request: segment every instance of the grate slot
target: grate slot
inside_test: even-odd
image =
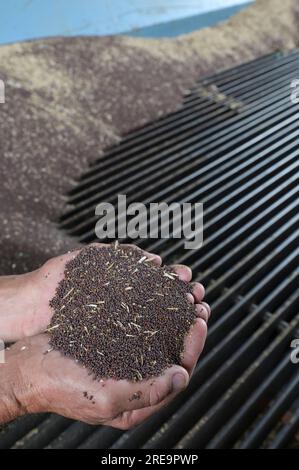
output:
[[[5,449],[13,446],[15,442],[20,439],[31,431],[43,421],[47,418],[43,415],[30,415],[21,418],[7,425],[2,429],[0,431],[0,449]]]
[[[200,156],[216,147],[215,151],[217,155],[222,152],[227,152],[232,148],[235,153],[252,145],[250,138],[257,136],[257,141],[262,140],[263,135],[259,136],[263,129],[269,129],[269,133],[273,132],[272,128],[276,123],[279,125],[283,119],[293,116],[293,121],[298,120],[298,115],[292,107],[285,103],[287,95],[289,98],[289,89],[285,89],[282,99],[276,104],[271,101],[269,111],[264,105],[260,105],[261,111],[254,113],[255,117],[253,121],[252,116],[248,116],[243,126],[240,126],[241,121],[238,119],[236,131],[229,132],[224,133],[224,142],[223,146],[218,146],[221,142],[220,137],[216,141],[206,140],[208,147],[204,147],[205,140],[201,140],[204,134],[197,128],[194,138],[200,142],[195,148],[193,144],[190,148],[187,139],[180,145],[175,145],[171,148],[171,141],[168,141],[167,149],[154,157],[156,160],[160,160],[154,168],[152,162],[147,160],[145,153],[143,156],[145,163],[138,166],[138,170],[144,165],[150,164],[151,171],[161,167],[166,168],[163,173],[167,173],[167,168],[171,170],[170,163],[175,167],[177,159],[180,165],[186,163],[185,173],[196,168],[201,162]],[[68,227],[66,220],[74,215],[76,220],[83,216],[94,215],[92,210],[83,211],[93,202],[97,203],[103,198],[110,201],[112,187],[114,193],[121,189],[124,190],[124,185],[123,180],[113,186],[111,184],[113,180],[105,178],[101,186],[108,186],[108,194],[105,189],[91,196],[80,202],[76,205],[76,209],[69,211],[62,223],[62,227]],[[146,180],[138,180],[139,171],[134,170],[138,174],[132,174],[130,178],[126,180],[126,184],[131,193],[141,187],[146,183],[150,183],[154,178],[149,174]],[[169,173],[163,178],[159,178],[160,187],[164,185],[175,176]],[[151,185],[144,194],[143,190],[134,194],[137,199],[144,200],[151,187]],[[216,157],[213,153],[209,153],[207,157],[211,160]],[[120,173],[115,178],[123,178],[127,174]],[[171,155],[166,162],[169,167],[165,167],[165,159],[169,153]],[[210,134],[213,126],[207,125]],[[184,184],[186,180],[181,180],[176,183]],[[236,147],[244,144],[246,145],[240,149]],[[164,194],[155,194],[155,197],[159,196],[164,196]],[[89,191],[93,192],[95,188],[91,187]],[[198,176],[198,171],[191,176]],[[185,148],[180,152],[180,146]],[[150,150],[154,153],[154,147]],[[274,110],[277,114],[273,116]],[[134,185],[130,183],[136,181]]]
[[[110,158],[113,158],[114,164],[118,163],[120,159],[125,159],[123,165],[127,164],[131,154],[127,152],[127,142],[129,139],[131,150],[135,155],[144,151],[144,147],[139,147],[140,138],[139,137],[140,132],[135,132],[131,134],[122,141],[121,145],[115,147],[106,154],[105,158],[95,162],[90,171],[97,169],[101,169],[102,172],[107,166],[111,169]],[[184,114],[189,107],[185,105],[181,109],[162,119],[153,125],[151,124],[147,126],[142,130],[142,134],[146,133],[153,128],[153,132],[147,136],[150,140],[160,134],[168,130],[169,129],[163,126],[174,121],[178,125],[177,116],[184,115]],[[293,71],[292,73],[280,74],[278,79],[274,83],[272,77],[265,78],[262,84],[257,88],[260,92],[265,91],[264,87],[266,82],[268,85],[268,89],[272,92],[277,83],[290,83],[289,78],[293,73],[296,78],[297,68],[294,63]],[[198,104],[211,105],[209,101],[202,98],[196,98],[199,100]],[[245,99],[247,94],[239,94],[235,96],[241,100]],[[142,139],[141,138],[141,143],[144,143],[148,148],[152,143]],[[228,94],[228,89],[224,88],[220,90]],[[89,171],[82,177],[88,177]],[[164,134],[161,139],[165,139]],[[257,91],[255,86],[253,90]],[[196,104],[195,101],[192,106]],[[256,96],[260,96],[257,93]],[[167,140],[169,137],[167,134]]]
[[[297,127],[296,117],[291,117],[291,118],[279,123],[279,125],[275,126],[257,138],[251,141],[249,145],[242,146],[236,151],[228,152],[223,156],[218,149],[217,153],[213,153],[202,159],[200,163],[201,170],[198,174],[201,178],[196,182],[203,185],[209,181],[217,183],[217,179],[223,179],[223,173],[220,171],[228,170],[232,167],[234,172],[241,171],[240,165],[250,165],[250,161],[247,163],[247,157],[253,155],[252,160],[253,162],[265,156],[270,150],[278,148],[287,142],[296,139],[296,125]],[[258,144],[260,147],[258,155],[254,155],[253,152]],[[184,189],[185,194],[189,188],[192,189],[193,185],[186,185]],[[141,172],[140,177],[143,176]],[[192,195],[188,198],[191,199]],[[213,161],[211,157],[214,157]],[[228,176],[226,173],[226,179]]]
[[[298,398],[299,386],[299,375],[296,373],[292,380],[286,386],[283,390],[283,393],[279,392],[277,399],[272,403],[267,412],[260,420],[249,435],[240,443],[239,448],[242,449],[251,449],[256,446],[260,446],[277,421],[282,418],[283,414],[287,411],[290,405]]]
[[[242,186],[231,193],[230,198],[226,198],[219,203],[215,203],[213,207],[208,207],[205,212],[205,218],[206,220],[214,210],[216,212],[216,216],[205,224],[204,230],[204,234],[209,236],[209,231],[212,231],[212,224],[214,224],[214,231],[223,225],[225,219],[230,224],[229,220],[240,224],[242,218],[245,223],[249,215],[248,209],[253,207],[256,202],[275,187],[280,181],[288,180],[290,188],[296,180],[298,171],[297,166],[298,166],[297,159],[298,154],[296,150],[295,152],[275,165],[275,167],[261,174],[253,180],[250,180]],[[183,241],[180,240],[172,243],[167,250],[163,250],[164,256],[168,258],[172,252],[182,249]],[[291,165],[280,172],[275,171],[286,164],[288,160],[296,160]],[[183,259],[189,258],[190,252],[182,256]],[[274,173],[276,174],[267,180],[267,175]],[[249,193],[247,189],[253,186],[253,190]],[[240,197],[244,192],[246,196]],[[259,184],[264,180],[264,184]],[[203,200],[204,205],[206,205],[205,201]],[[157,249],[154,245],[153,249]],[[231,219],[234,215],[235,217]]]
[[[264,349],[273,334],[274,321],[276,325],[283,314],[279,312],[274,320],[265,327],[260,322],[260,327],[255,329],[260,332],[253,336],[249,333],[243,337],[240,346],[228,360],[224,357],[220,358],[220,363],[215,372],[210,370],[204,370],[208,361],[207,355],[199,364],[194,379],[196,382],[196,390],[192,395],[170,419],[162,430],[153,436],[144,447],[149,448],[159,448],[175,446],[184,435],[188,436],[188,432],[197,421],[199,417],[204,417],[207,409],[220,399],[227,389],[230,383],[235,383],[242,375],[245,369],[255,362]],[[184,442],[186,449],[190,444],[190,448],[199,448],[194,442],[193,444]],[[293,325],[293,329],[297,325],[298,317]],[[210,376],[209,380],[205,379]]]
[[[169,440],[169,435],[173,437],[177,430],[180,430],[182,425],[188,429],[189,425],[189,414],[195,413],[193,398],[194,393],[198,393],[205,381],[206,375],[211,376],[212,372],[208,373],[204,371],[200,371],[200,363],[188,390],[173,404],[166,409],[137,428],[121,436],[114,446],[116,448],[134,448],[134,444],[140,446],[145,445],[146,448],[168,448],[175,445],[176,439]],[[256,334],[259,342],[267,343],[271,337],[275,337],[276,327],[283,318],[290,314],[294,309],[298,308],[298,296],[296,292],[281,308],[263,325],[263,323]],[[220,357],[219,364],[219,369],[223,366],[225,359]],[[251,347],[254,351],[255,345],[255,338],[251,339]],[[263,354],[263,361],[267,361],[267,354]],[[275,348],[279,351],[280,345],[275,343]],[[269,353],[269,361],[276,361],[276,358],[272,359]],[[178,407],[186,402],[185,408]],[[174,414],[173,418],[167,422],[167,419]],[[186,415],[186,407],[189,411]],[[201,400],[199,397],[198,401],[200,404]],[[156,433],[159,428],[161,429]],[[259,354],[259,350],[256,354]]]
[[[45,447],[54,439],[57,437],[57,434],[64,432],[67,427],[71,425],[71,420],[60,416],[52,415],[44,420],[34,428],[30,430],[30,432],[15,443],[13,447],[15,449],[37,449]]]
[[[201,168],[189,174],[183,176],[179,183],[174,180],[170,181],[172,188],[171,193],[167,188],[168,180],[175,178],[175,175],[171,177],[165,177],[159,184],[162,188],[164,183],[164,189],[158,190],[151,199],[145,198],[146,194],[136,193],[136,201],[142,201],[147,204],[152,201],[166,200],[169,201],[169,193],[177,196],[177,199],[180,200],[182,192],[178,191],[174,194],[174,191],[182,187],[181,191],[183,191],[182,185],[189,184],[191,180],[193,185],[198,187],[198,180],[201,174]],[[92,212],[91,209],[86,209],[79,215],[73,218],[76,225],[72,227],[70,233],[74,234],[78,233],[86,233],[82,239],[83,241],[89,237],[94,238],[93,228],[97,219],[94,215],[94,205]],[[128,191],[127,203],[133,202],[133,198]],[[293,154],[291,154],[291,158],[295,158],[298,154],[298,150],[295,150]],[[103,199],[109,202],[116,203],[118,199]],[[248,181],[247,185],[251,185],[255,183],[255,179],[254,181]],[[122,193],[126,193],[125,187],[121,192]],[[246,188],[247,187],[246,184],[239,189]],[[152,188],[149,185],[147,192]],[[184,174],[187,170],[185,168]]]
[[[271,373],[281,355],[289,346],[290,333],[293,332],[294,324],[285,331],[273,341],[269,348],[265,349],[261,355],[257,357],[254,362],[238,379],[226,392],[223,396],[203,417],[187,434],[177,445],[178,448],[202,448],[206,446],[211,438],[215,435],[223,423],[236,413],[242,404],[246,402],[248,398],[254,390],[256,386],[267,374]],[[291,378],[292,367],[285,363],[284,372],[285,379]],[[258,410],[257,399],[255,396],[255,410]],[[239,432],[242,430],[239,421]],[[282,381],[281,385],[284,385]]]
[[[298,402],[296,401],[295,407],[290,411],[291,417],[288,422],[284,425],[273,439],[268,448],[273,449],[285,448],[289,443],[294,435],[299,431],[299,411]]]
[[[105,427],[98,428],[85,440],[82,443],[79,447],[81,449],[106,449],[110,447],[120,436],[124,434],[124,432],[113,428]]]
[[[46,447],[48,449],[73,449],[78,447],[84,439],[85,439],[94,431],[94,426],[79,422],[72,422],[64,431],[53,439]]]

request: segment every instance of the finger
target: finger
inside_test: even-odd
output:
[[[73,250],[71,250],[66,253],[62,255],[57,256],[54,258],[49,259],[47,262],[49,265],[50,263],[54,266],[55,264],[56,266],[59,265],[63,266],[69,261],[73,259],[80,253],[81,249],[80,247],[79,249]]]
[[[158,255],[144,250],[137,246],[132,244],[121,244],[120,246],[134,250],[140,252],[140,257],[145,256],[156,264],[160,266],[161,266],[162,262],[162,258]]]
[[[163,375],[158,377],[143,381],[133,383],[125,380],[118,381],[116,385],[114,380],[107,380],[106,385],[107,396],[110,401],[110,405],[113,410],[115,416],[126,411],[143,408],[156,405],[162,401],[168,396],[174,392],[178,393],[187,387],[189,380],[189,376],[186,370],[180,366],[173,366],[167,369]],[[109,387],[111,383],[111,394],[110,394]]]
[[[209,317],[209,312],[206,307],[203,304],[199,303],[201,304],[196,304],[195,308],[196,312],[196,315],[200,318],[201,318],[207,323],[208,323]]]
[[[200,302],[201,305],[205,308],[206,308],[206,309],[208,313],[208,318],[210,318],[211,314],[211,308],[209,304],[205,302]]]
[[[129,429],[138,425],[153,415],[173,401],[179,393],[173,392],[167,397],[159,403],[159,404],[141,409],[129,411],[123,413],[116,418],[110,421],[105,423],[105,425],[111,426],[118,429],[125,430]]]
[[[191,328],[190,332],[185,341],[185,349],[182,360],[182,366],[186,369],[190,376],[193,372],[199,357],[203,350],[207,335],[207,325],[205,321],[201,318],[197,318]]]
[[[205,291],[204,287],[201,283],[195,282],[194,282],[191,284],[192,288],[192,295],[194,296],[195,302],[196,303],[197,303],[201,302],[204,297],[205,293]]]
[[[173,272],[177,274],[179,278],[180,279],[187,282],[190,282],[192,278],[192,271],[188,266],[182,265],[173,265],[169,267]]]

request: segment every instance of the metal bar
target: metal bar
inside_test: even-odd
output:
[[[293,380],[280,392],[278,397],[271,405],[271,406],[261,419],[255,426],[251,433],[243,440],[239,446],[240,449],[251,449],[258,445],[261,445],[263,441],[271,430],[272,426],[281,418],[285,411],[287,411],[289,404],[296,400],[298,398],[299,388],[299,374],[295,374]]]
[[[275,62],[279,61],[283,58],[283,54],[275,52],[263,56],[244,63],[242,63],[232,68],[224,69],[216,73],[212,76],[207,77],[203,79],[199,79],[196,83],[210,84],[222,79],[231,79],[233,76],[238,75],[244,71],[253,70],[262,66],[262,65],[271,63],[275,64]],[[290,52],[295,54],[296,49]],[[190,93],[193,91],[190,89]],[[196,84],[194,88],[196,88]]]
[[[73,422],[67,429],[49,443],[46,448],[49,449],[73,449],[79,446],[83,440],[87,438],[94,430],[94,426],[90,425],[80,422]]]
[[[154,144],[161,146],[162,141],[168,142],[170,137],[174,132],[178,133],[178,126],[190,122],[192,124],[197,116],[203,116],[202,111],[214,112],[212,110],[218,109],[220,105],[207,99],[198,99],[198,108],[196,100],[187,106],[182,107],[178,112],[180,119],[176,114],[175,119],[172,114],[164,118],[157,124],[157,128],[153,133],[148,135],[148,139],[141,139],[140,145],[137,136],[134,140],[134,144],[128,151],[125,142],[109,151],[105,160],[101,159],[93,164],[91,168],[82,177],[86,182],[92,180],[92,175],[100,170],[102,176],[106,176],[123,168],[127,168],[127,165],[140,162],[138,159],[141,151],[143,154],[146,149],[151,149]],[[235,93],[233,97],[243,101],[244,99],[249,106],[256,98],[267,98],[264,95],[267,90],[271,92],[267,94],[273,95],[274,91],[284,86],[289,86],[291,79],[297,76],[296,68],[291,74],[280,75],[278,80],[274,82],[270,76],[268,81],[266,80],[258,87],[253,83],[251,88],[245,92]],[[114,163],[113,167],[111,167],[111,157]],[[195,113],[191,111],[195,108]],[[114,151],[115,155],[110,153]]]
[[[31,429],[30,429],[29,433],[21,437],[21,439],[16,442],[12,448],[17,449],[38,449],[43,448],[48,445],[51,441],[57,437],[57,435],[65,431],[72,421],[66,418],[59,416],[55,415],[51,415],[45,420],[44,420],[39,424]]]
[[[270,236],[257,246],[244,257],[239,259],[239,263],[235,264],[234,267],[227,271],[208,287],[207,294],[211,300],[216,299],[225,286],[227,287],[233,285],[242,295],[246,290],[246,285],[250,287],[253,274],[256,280],[258,270],[260,275],[263,275],[263,267],[267,264],[267,268],[269,268],[271,263],[268,257],[270,256],[274,256],[276,261],[276,254],[279,260],[280,250],[273,254],[271,250],[281,246],[281,247],[288,246],[291,241],[293,241],[295,245],[297,239],[299,236],[299,222],[298,213],[296,213],[291,220],[287,222]],[[218,303],[215,300],[214,307],[214,314],[217,307]],[[229,292],[220,300],[222,301],[229,296]]]
[[[277,366],[273,363],[273,370],[269,376],[265,376],[255,383],[259,384],[252,394],[250,396],[235,413],[231,419],[225,421],[225,425],[221,427],[219,431],[215,434],[213,439],[208,443],[207,447],[211,449],[220,449],[232,447],[242,433],[244,433],[259,413],[263,412],[265,407],[265,402],[269,401],[269,397],[273,396],[273,390],[277,390],[278,387],[282,387],[290,378],[292,371],[292,366],[290,362],[289,353]]]
[[[48,415],[28,415],[17,420],[5,426],[5,428],[0,430],[0,449],[6,449],[11,447],[14,443],[27,434],[33,429],[46,419]]]
[[[180,198],[176,197],[175,202],[197,202],[199,195],[204,205],[209,208],[205,212],[205,220],[209,220],[214,207],[219,207],[219,203],[215,206],[209,207],[208,204],[214,201],[219,201],[221,195],[226,198],[224,203],[227,203],[227,198],[234,188],[240,188],[243,179],[246,181],[249,176],[253,178],[259,170],[269,165],[289,150],[297,146],[296,140],[289,145],[284,146],[281,150],[272,154],[273,151],[280,147],[280,141],[286,143],[294,137],[296,137],[296,130],[294,134],[288,132],[287,137],[267,148],[263,151],[255,152],[253,148],[241,154],[237,159],[228,160],[230,161],[222,166],[226,176],[223,176],[218,168],[197,180],[196,185],[199,189],[188,194],[179,194]],[[154,249],[159,249],[166,241],[161,239],[153,244]],[[274,140],[270,137],[265,141],[269,143]],[[244,173],[243,171],[248,166],[250,169]],[[168,199],[168,203],[174,201],[174,199]],[[209,232],[205,226],[205,233]],[[295,121],[294,128],[298,125]],[[258,160],[263,160],[257,165]],[[237,177],[232,179],[235,173]],[[226,180],[230,181],[225,185]],[[176,217],[172,218],[175,222]],[[231,166],[232,170],[228,171]],[[204,197],[205,193],[208,196]],[[186,191],[189,189],[187,186]],[[212,181],[208,184],[206,183]]]
[[[248,222],[243,221],[239,229],[235,228],[227,233],[227,229],[234,226],[237,220],[233,219],[227,224],[226,224],[209,237],[205,238],[204,245],[201,249],[201,254],[199,262],[197,266],[197,275],[206,282],[209,282],[211,275],[211,265],[213,265],[213,269],[223,268],[222,272],[225,271],[226,264],[231,257],[233,265],[235,255],[237,251],[241,254],[243,248],[249,249],[251,241],[254,241],[256,246],[259,241],[259,236],[262,239],[266,237],[269,229],[272,229],[275,224],[279,222],[283,223],[285,217],[292,217],[294,209],[298,207],[298,193],[299,189],[295,184],[295,187],[290,189],[289,181],[285,181],[267,194],[251,207],[242,213],[242,219],[247,212],[251,217]],[[194,255],[190,256],[189,261],[190,266],[195,269],[191,261],[198,257],[197,251]],[[232,247],[232,251],[227,251]],[[226,253],[223,256],[222,252]]]
[[[285,448],[292,438],[299,430],[299,408],[297,407],[289,412],[293,413],[292,414],[289,420],[282,428],[277,434],[268,447],[268,449],[274,449]]]
[[[200,386],[205,382],[206,377],[210,377],[213,371],[199,373],[199,369],[197,368],[194,379],[193,379],[190,386],[183,396],[171,406],[163,410],[158,416],[154,417],[136,430],[132,430],[121,437],[112,448],[132,448],[133,443],[135,443],[139,446],[144,444],[146,438],[158,429],[165,421],[174,412],[178,409],[179,405],[190,400],[192,396],[192,393],[196,392]],[[272,317],[268,322],[264,330],[262,328],[263,336],[269,337],[274,327],[283,318],[287,318],[290,314],[290,312],[294,306],[294,302],[298,303],[298,295],[296,294],[285,303],[277,313],[277,315]],[[164,446],[170,447],[167,439],[160,442],[160,434],[157,438],[158,444],[157,444],[160,448]],[[288,284],[288,280],[285,280],[285,285],[280,287],[280,292],[285,292],[286,287]],[[222,367],[225,359],[224,355],[220,355],[219,365]],[[220,340],[218,345],[219,351],[223,351],[223,346]],[[180,424],[174,424],[175,429],[180,429]],[[277,291],[274,296],[278,298],[281,294]],[[255,350],[255,343],[253,338],[253,350]],[[169,423],[167,423],[166,430],[169,430]],[[239,343],[233,344],[238,348]],[[269,298],[273,305],[273,298]],[[188,417],[186,417],[186,421],[188,424]],[[166,432],[168,432],[163,430],[162,435]],[[180,413],[184,416],[184,412]],[[193,380],[197,378],[196,382]],[[285,297],[287,296],[286,292]]]
[[[195,425],[177,444],[176,448],[201,448],[205,447],[218,430],[221,425],[232,417],[237,411],[246,401],[255,388],[257,383],[264,379],[272,370],[284,350],[288,348],[292,330],[298,326],[299,315],[296,320],[278,336],[274,340],[255,360],[252,365],[245,369],[238,379],[225,393],[217,402]],[[258,403],[255,399],[255,410],[258,410]],[[291,374],[290,370],[288,374],[283,374],[287,379]],[[255,341],[259,340],[257,331]]]
[[[228,289],[216,300],[212,304],[213,313],[217,320],[210,328],[207,344],[208,347],[214,347],[221,336],[221,330],[229,331],[237,324],[242,313],[241,307],[246,307],[249,303],[253,303],[262,298],[270,288],[270,291],[275,287],[279,293],[280,285],[284,285],[281,280],[282,275],[298,263],[299,250],[294,249],[298,243],[298,229],[296,234],[291,234],[287,239],[283,241],[280,247],[275,249],[266,256],[257,266],[253,266],[249,272],[229,289]],[[236,292],[240,295],[246,291],[247,281],[250,286],[254,286],[251,290],[247,290],[247,292],[237,304],[233,304],[234,296]],[[286,258],[284,258],[290,251],[292,253]],[[260,308],[265,303],[261,300]],[[291,264],[285,264],[285,259]],[[227,310],[223,316],[223,309]],[[278,280],[278,285],[275,281]]]
[[[136,130],[123,138],[122,142],[122,146],[127,146],[127,144],[131,145],[133,139],[135,143],[136,138],[142,137],[142,138],[149,132],[147,131],[156,130],[160,126],[162,121],[167,118],[163,118],[157,122],[151,123],[140,129]],[[215,75],[209,79],[203,80],[202,82],[203,84],[207,84],[211,82],[212,81],[217,80],[217,75]],[[110,157],[111,156],[116,155],[118,152],[118,147],[114,148],[112,148],[109,152]],[[229,75],[230,75],[232,71],[236,70],[237,72],[238,68],[237,66],[235,69],[229,69],[229,70],[225,72]],[[271,63],[275,63],[276,58],[275,60],[274,54],[272,59],[271,57]],[[178,113],[180,110],[179,110],[173,113],[169,116],[170,120],[172,115]],[[294,54],[296,54],[296,51],[294,51]],[[258,66],[258,61],[257,64]]]
[[[250,86],[252,81],[255,81],[255,83],[262,83],[267,77],[271,76],[274,81],[278,77],[280,77],[282,72],[286,71],[290,71],[297,67],[298,55],[297,53],[293,58],[286,63],[281,61],[277,66],[271,66],[248,75],[244,74],[242,77],[240,76],[233,81],[229,81],[229,93],[233,94],[237,90],[239,91],[245,88],[246,89]],[[226,88],[221,84],[220,84],[217,86],[220,91]]]
[[[253,363],[253,362],[263,349],[263,337],[269,337],[270,328],[273,332],[274,325],[282,318],[284,313],[280,311],[272,320],[263,331],[257,343],[252,333],[258,330],[263,324],[260,314],[263,308],[258,307],[255,311],[250,313],[235,330],[228,333],[225,329],[226,335],[218,344],[217,348],[214,349],[200,361],[195,371],[191,386],[192,390],[189,391],[188,400],[186,397],[179,411],[170,417],[163,430],[163,433],[158,433],[151,438],[144,446],[146,448],[161,448],[174,446],[184,435],[206,412],[208,408],[214,404],[225,391],[242,373],[245,367]],[[231,345],[228,352],[227,347],[230,342]],[[250,322],[252,327],[248,328]]]
[[[81,449],[106,449],[110,448],[117,439],[125,433],[119,430],[108,427],[101,426],[94,431],[91,435],[84,440],[78,448]]]
[[[226,200],[209,207],[205,212],[206,217],[215,211],[216,215],[205,224],[205,233],[208,233],[214,223],[214,230],[218,228],[218,226],[224,219],[237,211],[237,215],[233,219],[234,223],[236,220],[240,225],[242,217],[246,222],[247,210],[250,205],[255,203],[258,197],[262,197],[266,192],[271,190],[275,185],[275,183],[287,179],[290,186],[296,181],[298,172],[297,167],[297,162],[295,161],[289,166],[267,180],[266,177],[264,173],[260,175],[253,181],[250,180],[245,184],[231,193],[229,198]],[[163,255],[167,260],[171,253],[176,251],[181,248],[184,242],[183,240],[179,240],[171,245],[168,249],[163,251]],[[299,152],[294,152],[285,159],[291,161],[297,158]],[[277,166],[283,165],[287,161],[282,161],[275,165],[278,172]],[[182,259],[186,260],[190,254],[189,253],[182,256]],[[247,193],[247,189],[253,186],[253,190]],[[193,264],[194,268],[198,265],[199,260]],[[266,179],[266,180],[262,185],[258,185],[259,181],[261,184],[263,179]],[[156,246],[152,246],[151,249],[156,249]],[[274,170],[270,168],[270,172]],[[237,199],[236,203],[233,199]],[[205,200],[201,201],[205,204]],[[238,199],[239,195],[242,198]],[[245,196],[241,196],[245,193]]]
[[[136,200],[141,200],[147,204],[154,197],[158,200],[161,198],[165,199],[167,192],[177,190],[177,188],[193,181],[197,184],[197,178],[203,171],[196,159],[194,162],[185,166],[183,175],[181,171],[181,178],[176,180],[177,173],[167,175],[159,180],[159,187],[164,188],[157,192],[157,185],[155,185],[156,194],[149,199],[146,199],[146,195],[153,190],[153,185],[148,185],[148,189],[144,188],[135,194]],[[61,224],[61,227],[66,228],[72,226],[72,230],[82,230],[87,226],[96,222],[97,219],[94,215],[94,206],[91,205],[92,202],[99,202],[104,195],[104,194],[97,194],[84,202],[84,204],[78,204],[77,208],[72,213],[72,217],[70,217]],[[232,143],[235,145],[239,144],[239,147],[234,148],[231,152],[227,151],[226,157],[228,159],[234,156],[240,152],[264,139],[264,134],[258,135],[252,140],[247,140],[251,135],[243,134]],[[282,122],[284,117],[288,117],[289,111],[287,115],[275,116],[273,124],[277,121],[282,120],[276,127],[275,125],[275,130],[283,126]],[[208,159],[214,157],[224,150],[220,147],[217,153],[210,153]],[[130,192],[142,185],[138,183],[134,186],[130,186]],[[271,127],[266,130],[269,135],[275,131]],[[290,117],[291,121],[296,121],[297,115]],[[110,198],[109,202],[116,202],[116,197]],[[218,165],[220,161],[214,161],[213,166]],[[128,204],[133,196],[128,195]],[[166,185],[172,182],[171,186]],[[195,169],[191,174],[189,172]],[[146,180],[144,184],[149,183]]]
[[[149,161],[146,159],[138,165],[138,170],[135,175],[132,175],[132,168],[129,167],[123,172],[118,175],[113,175],[100,185],[104,187],[108,186],[113,183],[119,182],[119,183],[115,190],[123,184],[123,178],[129,174],[129,178],[125,181],[129,183],[138,180],[138,176],[142,178],[156,170],[162,169],[170,164],[174,164],[175,168],[189,164],[191,160],[189,156],[186,158],[179,158],[179,156],[171,156],[160,161],[159,154],[157,154],[154,158]],[[83,189],[72,196],[70,196],[69,201],[70,204],[79,203],[84,197],[84,201],[97,190],[98,192],[99,183],[92,185],[87,188],[85,186],[86,183],[84,181]],[[209,153],[206,158],[198,162],[198,156],[193,156],[196,160],[197,164],[203,164],[206,159],[211,160]],[[220,150],[218,141],[214,147],[216,151],[221,152],[221,147]],[[104,197],[105,190],[103,190],[101,194],[97,193],[98,197]],[[109,192],[111,193],[111,189],[107,192],[106,188],[106,195],[108,198]],[[210,142],[209,149],[214,149]],[[179,165],[174,163],[179,159]],[[148,165],[152,166],[151,167],[149,172]],[[207,149],[202,148],[204,153]],[[283,123],[279,123],[280,128]],[[99,174],[99,178],[103,177]],[[157,161],[155,165],[152,164]],[[114,189],[115,185],[112,186]],[[229,145],[227,150],[229,150]]]
[[[108,172],[100,169],[102,171],[96,171],[96,175],[91,178],[87,178],[83,183],[85,186],[100,177],[103,186],[108,185],[113,181],[117,182],[120,178],[129,173],[130,168],[129,164],[139,163],[137,168],[152,164],[156,161],[161,162],[162,157],[172,156],[174,159],[173,151],[179,151],[181,146],[185,147],[195,139],[198,140],[198,135],[201,130],[209,129],[209,135],[219,122],[223,129],[223,117],[230,118],[229,123],[235,122],[234,116],[235,112],[228,111],[224,108],[220,107],[208,115],[208,119],[200,112],[198,112],[199,119],[195,113],[187,126],[182,124],[179,128],[175,127],[172,131],[167,134],[163,134],[164,138],[162,143],[160,139],[152,139],[147,152],[142,148],[135,147],[136,156],[130,160],[126,159],[125,164],[117,165],[115,161],[114,164],[109,166]],[[237,116],[237,123],[239,124],[246,118],[254,112],[258,112],[259,109],[263,110],[262,103],[265,109],[268,103],[270,109],[275,106],[277,100],[278,104],[280,95],[282,103],[286,95],[290,94],[289,83],[283,85],[281,94],[272,90],[272,93],[261,99],[258,99],[248,104],[247,109],[241,115]],[[78,200],[80,193],[74,193],[69,202],[74,202]],[[142,152],[143,161],[140,163],[140,152]],[[210,119],[213,120],[213,127],[209,126]],[[91,185],[90,190],[96,188],[96,185]],[[292,109],[291,102],[287,106]],[[220,115],[219,120],[214,118]],[[257,113],[257,117],[263,114]],[[201,139],[205,135],[201,133]],[[165,153],[161,152],[165,147]],[[173,143],[176,147],[171,147]],[[125,170],[120,172],[121,168]],[[171,139],[172,135],[175,138]],[[92,172],[95,172],[95,167]],[[184,132],[186,128],[187,133]],[[82,192],[84,195],[84,188]]]

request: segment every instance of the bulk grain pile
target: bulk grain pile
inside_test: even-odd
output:
[[[1,154],[0,177],[0,216],[1,220],[0,243],[0,274],[5,275],[22,273],[35,269],[50,257],[78,246],[73,239],[57,227],[56,221],[67,209],[65,195],[76,185],[76,181],[95,159],[100,158],[105,163],[104,151],[113,146],[127,133],[180,108],[184,92],[197,84],[199,79],[276,50],[299,47],[299,0],[256,0],[246,9],[233,17],[210,28],[204,28],[181,37],[151,39],[125,36],[93,37],[55,37],[0,46],[0,77],[5,83],[6,102],[0,105],[0,142]]]
[[[66,265],[64,279],[60,282],[54,297],[50,302],[50,306],[55,310],[49,329],[51,346],[66,355],[75,359],[93,373],[96,378],[126,379],[137,381],[160,375],[168,367],[174,364],[180,364],[186,336],[195,319],[195,307],[188,300],[187,295],[191,290],[190,285],[182,281],[166,267],[159,267],[133,247],[116,246],[98,247],[92,246],[82,249],[77,256]]]

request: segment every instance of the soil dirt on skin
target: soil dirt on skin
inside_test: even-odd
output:
[[[1,159],[0,174],[1,188],[0,274],[21,273],[35,268],[46,259],[76,246],[76,242],[57,229],[56,222],[66,206],[65,195],[89,163],[100,157],[105,149],[118,142],[122,135],[179,108],[183,93],[201,77],[277,50],[293,48],[299,46],[299,5],[297,0],[259,0],[246,10],[213,28],[204,29],[175,39],[144,39],[125,37],[96,37],[54,38],[0,46],[0,77],[6,84],[6,103],[0,105],[0,145]]]

